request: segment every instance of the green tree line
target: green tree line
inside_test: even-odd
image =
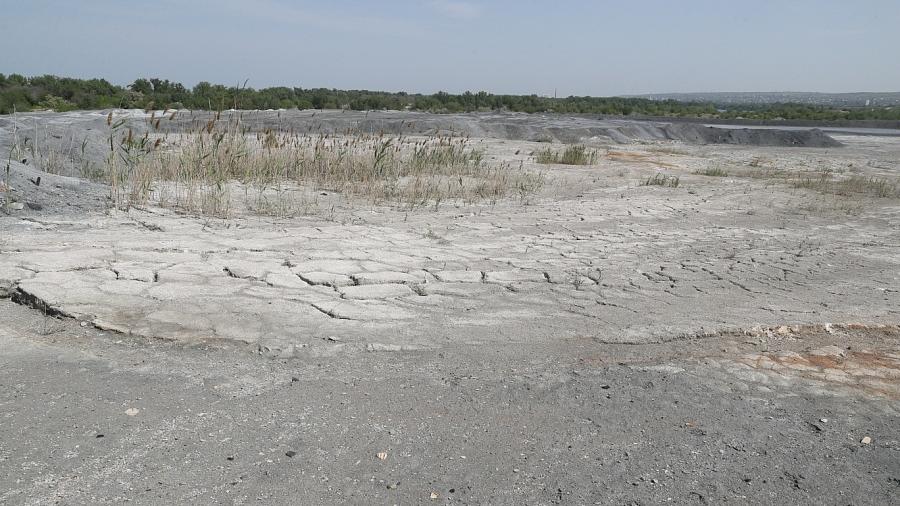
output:
[[[341,90],[320,88],[274,87],[259,89],[243,86],[226,86],[202,81],[190,89],[179,83],[157,78],[141,78],[126,86],[114,85],[103,79],[77,79],[49,75],[28,77],[17,74],[0,74],[0,114],[47,109],[59,111],[117,108],[180,108],[210,110],[241,109],[297,109],[412,110],[436,112],[507,111],[531,113],[545,112],[626,116],[655,116],[734,119],[845,120],[867,119],[900,120],[900,108],[883,107],[837,108],[796,104],[753,105],[724,108],[715,104],[612,97],[575,97],[555,98],[532,95],[496,95],[485,92],[454,94],[439,92],[431,95],[361,90]]]

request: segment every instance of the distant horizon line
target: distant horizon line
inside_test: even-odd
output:
[[[838,95],[861,94],[900,94],[900,90],[896,91],[861,91],[839,92],[805,91],[789,90],[778,90],[774,91],[703,91],[681,92],[657,92],[622,95],[615,95],[618,96],[637,97],[655,95],[690,95],[713,94],[801,94],[824,95]]]
[[[80,77],[48,73],[26,75],[16,72],[8,73],[0,72],[7,77],[14,75],[19,75],[28,79],[47,76],[84,80],[95,79],[101,79],[115,85],[127,88],[138,79],[156,79],[167,80],[171,83],[177,83],[192,88],[198,84],[205,82],[214,85],[219,85],[231,88],[241,88],[245,87],[260,90],[271,88],[280,88],[323,89],[345,91],[358,91],[377,92],[394,94],[403,93],[414,95],[433,95],[439,93],[444,93],[461,95],[467,92],[475,94],[482,92],[494,95],[528,96],[533,95],[548,98],[586,97],[595,98],[642,98],[651,96],[733,94],[741,95],[752,94],[762,95],[769,94],[843,95],[890,94],[900,94],[900,90],[892,91],[808,91],[804,90],[738,91],[727,90],[709,91],[679,91],[601,94],[567,94],[524,92],[500,92],[473,88],[460,91],[451,91],[440,89],[436,91],[414,91],[403,89],[396,89],[392,90],[357,87],[319,86],[304,86],[281,84],[263,85],[259,87],[253,86],[248,78],[231,85],[207,80],[201,80],[189,85],[190,81],[183,81],[162,77],[155,77],[140,76],[126,83],[118,80],[95,76],[91,77]]]

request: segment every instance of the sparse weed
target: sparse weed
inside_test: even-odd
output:
[[[795,209],[810,214],[817,214],[831,213],[835,212],[848,215],[859,215],[864,211],[865,207],[861,202],[851,200],[831,198],[833,199],[823,200],[801,204]]]
[[[570,281],[573,287],[577,291],[579,291],[584,282],[584,278],[578,273],[573,273],[570,278]]]
[[[728,172],[722,168],[718,166],[712,167],[702,170],[695,171],[694,174],[707,176],[712,177],[728,177]]]
[[[795,188],[809,189],[822,193],[844,196],[860,195],[881,198],[900,198],[900,181],[892,181],[885,178],[855,175],[845,178],[835,178],[830,170],[825,170],[820,172],[806,174],[790,179],[789,184]]]
[[[900,179],[890,179],[885,177],[867,176],[856,174],[845,176],[830,169],[817,170],[789,171],[782,169],[762,167],[761,163],[751,163],[752,168],[737,168],[730,174],[735,177],[766,180],[766,187],[785,185],[792,188],[808,190],[825,196],[827,198],[801,204],[794,209],[807,213],[816,214],[837,212],[842,214],[853,215],[861,214],[865,208],[861,198],[867,197],[876,198],[900,198]]]
[[[648,148],[648,151],[663,154],[675,155],[682,156],[689,156],[690,154],[688,151],[671,146],[667,145],[661,145],[657,146],[652,146]]]
[[[679,187],[680,183],[680,177],[678,176],[658,173],[641,181],[639,186],[659,186],[675,188]]]
[[[766,159],[762,157],[756,156],[750,161],[748,165],[751,167],[756,168],[762,167],[767,161]]]
[[[586,269],[572,269],[567,272],[567,280],[573,287],[576,291],[580,291],[586,282],[591,282],[595,285],[599,285],[602,278],[602,270],[598,268],[590,269],[584,268]]]
[[[754,179],[770,180],[783,179],[788,176],[788,172],[780,169],[766,168],[753,168],[748,170],[747,169],[735,170],[730,173],[733,177],[738,177]]]

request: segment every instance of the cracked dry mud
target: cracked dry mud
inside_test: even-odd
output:
[[[551,185],[531,199],[413,211],[346,203],[332,215],[279,219],[242,215],[226,220],[192,217],[157,208],[67,215],[24,212],[0,219],[0,305],[1,415],[0,503],[188,502],[585,504],[716,503],[733,500],[761,503],[895,504],[900,490],[900,200],[824,194],[753,176],[751,163],[785,171],[833,169],[839,174],[897,177],[900,139],[845,136],[839,149],[627,144],[605,151],[594,167],[546,166]],[[544,143],[487,138],[478,140],[490,156],[517,161]],[[660,171],[681,176],[679,188],[639,186],[637,182]],[[728,167],[728,178],[694,174],[710,166]]]

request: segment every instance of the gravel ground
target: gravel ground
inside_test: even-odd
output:
[[[524,346],[459,347],[438,352],[360,353],[272,360],[232,346],[135,339],[80,326],[71,320],[47,319],[21,306],[0,302],[0,341],[3,345],[0,408],[5,421],[0,428],[1,502],[12,504],[81,503],[302,503],[606,504],[689,503],[896,504],[900,485],[900,435],[897,396],[825,388],[813,393],[800,388],[806,380],[783,375],[784,384],[732,373],[715,375],[726,355],[756,347],[722,337],[660,345],[605,346],[588,339]],[[788,348],[820,347],[822,335],[793,337]],[[838,335],[841,346],[873,346],[871,336]],[[876,345],[896,348],[897,329]]]
[[[110,211],[105,186],[37,171],[31,161],[13,163],[15,196],[24,206],[0,217],[0,480],[0,504],[179,503],[438,504],[615,504],[686,503],[897,504],[900,496],[900,225],[900,199],[825,193],[759,174],[829,170],[839,177],[897,178],[900,138],[847,136],[828,148],[696,144],[660,139],[588,139],[588,145],[604,146],[596,166],[544,166],[551,184],[531,199],[407,212],[328,197],[329,214],[279,219],[240,213],[228,220],[201,218],[156,208]],[[534,166],[526,154],[548,144],[506,135],[473,138],[489,157]],[[44,117],[65,128],[94,128],[105,119],[82,114]],[[641,186],[639,182],[659,172],[681,177],[678,188]],[[724,169],[725,178],[701,175],[710,168]],[[528,128],[545,131],[541,118]]]

